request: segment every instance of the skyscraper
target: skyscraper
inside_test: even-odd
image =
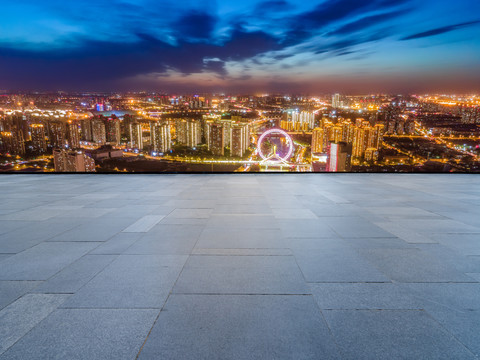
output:
[[[140,123],[134,123],[130,124],[130,147],[141,150],[143,150],[143,138],[142,127]]]
[[[151,138],[152,150],[155,152],[164,153],[171,149],[171,140],[170,125],[167,123],[162,123],[153,122],[150,124],[151,126],[150,134]]]
[[[337,93],[332,96],[332,107],[335,108],[339,108],[340,106],[340,94]]]
[[[224,129],[223,124],[212,123],[209,127],[208,148],[214,155],[224,155]]]
[[[114,117],[115,118],[109,118],[105,121],[106,141],[108,143],[112,145],[116,145],[120,144],[121,138],[120,124],[120,120],[118,118]]]
[[[15,155],[25,155],[25,143],[23,137],[23,132],[19,131],[14,133],[14,132],[1,131],[0,134],[0,152],[8,153]]]
[[[70,149],[76,149],[80,147],[80,131],[77,122],[73,122],[69,121],[67,124],[67,137],[68,145]]]
[[[83,152],[78,150],[54,149],[53,153],[55,170],[57,172],[95,172],[95,161],[90,157]]]
[[[231,126],[230,137],[230,155],[232,156],[243,157],[247,149],[249,144],[247,143],[245,133],[248,132],[248,124],[242,123],[236,123]]]
[[[337,143],[331,143],[330,148],[329,155],[327,163],[327,172],[343,172],[351,170],[351,165],[352,145],[342,142]]]
[[[50,121],[49,123],[48,121],[49,133],[49,138],[51,146],[51,147],[56,148],[64,148],[66,144],[66,128],[65,123],[60,122],[56,121]]]
[[[47,146],[45,136],[45,132],[44,125],[42,124],[31,124],[30,126],[32,142],[32,149],[34,153],[38,154],[45,153],[47,149]]]
[[[312,154],[315,153],[322,153],[324,148],[324,130],[321,128],[315,128],[312,133],[312,139],[311,150]]]
[[[92,121],[92,130],[93,140],[96,144],[100,144],[102,145],[106,143],[106,132],[105,125],[104,121],[100,118],[94,118]]]

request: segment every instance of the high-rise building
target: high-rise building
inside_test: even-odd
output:
[[[312,139],[311,150],[312,154],[315,153],[323,153],[324,147],[324,130],[321,128],[314,128],[312,134]]]
[[[365,129],[360,127],[356,127],[355,129],[353,141],[352,146],[352,155],[353,157],[358,159],[363,157],[365,152],[366,147],[365,146]]]
[[[223,124],[224,130],[224,146],[226,147],[230,147],[230,144],[231,130],[233,122],[232,119],[222,119],[217,121],[222,124]],[[235,118],[240,118],[241,121],[241,117],[232,117]]]
[[[66,144],[66,127],[64,123],[55,121],[51,121],[48,123],[49,131],[49,138],[51,147],[56,148],[64,148]]]
[[[335,108],[339,108],[340,106],[340,94],[337,93],[332,96],[332,107]]]
[[[32,143],[32,149],[34,153],[38,154],[45,153],[47,149],[47,145],[46,142],[44,125],[42,124],[32,124],[31,123],[30,128]]]
[[[208,148],[214,155],[224,155],[224,129],[223,124],[213,123],[209,125]]]
[[[383,135],[385,126],[382,124],[376,124],[374,127],[374,140],[373,147],[378,150],[379,149],[381,148],[382,143],[383,139]]]
[[[93,140],[92,119],[88,118],[90,119],[85,119],[81,120],[80,124],[81,124],[80,128],[81,132],[81,139],[84,141],[89,142],[93,142]]]
[[[23,137],[23,132],[20,131],[16,132],[6,131],[2,131],[0,134],[0,152],[7,153],[14,155],[25,155],[25,143]]]
[[[105,125],[104,121],[100,118],[94,118],[92,121],[92,129],[93,141],[94,143],[102,145],[106,143],[106,132]]]
[[[171,149],[171,137],[170,124],[166,123],[161,124],[153,121],[150,125],[151,126],[150,130],[151,142],[153,151],[159,153],[165,153]]]
[[[141,150],[143,150],[143,136],[142,127],[140,123],[134,123],[130,124],[130,147]]]
[[[415,133],[415,121],[413,120],[408,120],[405,124],[405,133],[408,135],[414,135]]]
[[[351,170],[351,165],[352,145],[342,142],[338,143],[331,143],[330,148],[329,155],[327,163],[327,171],[332,172],[343,172]]]
[[[230,156],[243,157],[247,149],[249,144],[247,143],[245,133],[248,132],[248,124],[242,123],[235,123],[231,126],[230,137]]]
[[[110,118],[105,121],[106,141],[108,143],[112,145],[116,145],[120,144],[121,140],[120,121],[118,118]]]
[[[70,149],[76,149],[80,147],[80,132],[78,123],[69,121],[67,124],[67,139],[68,145]]]
[[[83,152],[78,150],[53,149],[55,172],[95,172],[95,161],[90,157]]]
[[[378,156],[379,154],[378,149],[374,148],[367,148],[365,152],[365,160],[368,162],[373,163],[378,160]]]
[[[284,129],[288,131],[307,131],[313,129],[315,126],[315,115],[313,112],[301,111],[303,112],[294,111],[292,112],[288,112],[284,113],[282,121],[280,122],[280,126]]]
[[[201,123],[192,119],[177,119],[175,123],[176,133],[176,138],[177,142],[191,148],[195,147],[202,142]]]

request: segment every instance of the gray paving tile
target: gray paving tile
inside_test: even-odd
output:
[[[426,308],[427,312],[448,331],[453,335],[471,351],[478,356],[480,355],[480,311],[477,310],[473,311],[463,311],[455,310],[440,306],[429,304]]]
[[[193,238],[197,239],[204,228],[204,225],[192,224],[167,224],[159,223],[150,230],[148,234],[150,236],[154,236],[158,235],[163,239],[174,239]]]
[[[10,214],[0,215],[0,220],[7,221],[15,220],[18,221],[41,221],[46,220],[62,213],[64,210],[55,209],[57,210],[51,209],[47,211],[40,209],[34,208],[30,208],[32,209],[28,209],[11,213]]]
[[[246,229],[244,228],[253,229],[278,229],[279,227],[277,220],[273,215],[244,214],[236,214],[220,215],[212,214],[206,226],[207,227],[211,227],[231,229],[239,229],[237,228]]]
[[[27,333],[37,324],[53,311],[68,298],[68,295],[50,294],[27,294],[22,297],[0,311],[0,355],[13,345],[23,336]]]
[[[407,227],[399,225],[394,222],[375,222],[375,226],[376,225],[395,236],[403,240],[408,243],[437,243],[434,239],[430,238],[419,233],[408,229]]]
[[[188,256],[156,255],[121,255],[77,292],[63,306],[67,308],[161,308],[172,288]]]
[[[109,212],[102,217],[108,219],[115,219],[119,218],[132,219],[139,219],[147,215],[153,215],[151,214],[155,209],[159,208],[159,205],[134,205],[130,204],[118,208],[113,211]]]
[[[298,250],[294,249],[295,258],[307,282],[390,282],[390,279],[387,277],[374,266],[359,255],[354,250],[348,249]]]
[[[306,294],[310,292],[304,281],[293,256],[195,256],[189,258],[173,290],[176,293],[221,294]]]
[[[163,218],[160,224],[167,225],[206,225],[208,222],[209,218],[178,218],[170,217],[166,216],[168,217]]]
[[[46,242],[35,246],[5,260],[0,263],[0,280],[46,280],[96,247],[99,243],[88,242],[74,243],[62,242]]]
[[[125,250],[124,254],[157,254],[186,255],[190,254],[194,246],[197,241],[197,237],[164,237],[158,233],[153,234],[147,234],[145,235],[126,250]]]
[[[46,293],[73,293],[75,292],[89,281],[117,257],[114,255],[85,255],[73,263],[62,270],[39,286],[34,290],[35,292]]]
[[[474,278],[472,279],[476,279],[479,283],[480,281],[480,272],[478,273],[466,273],[466,275],[469,275],[467,276]]]
[[[44,320],[5,353],[0,359],[73,359],[134,359],[139,351],[158,313],[158,310],[140,309],[58,309]]]
[[[340,358],[334,342],[311,296],[237,296],[171,295],[140,354],[139,359],[236,359],[335,359]]]
[[[416,248],[420,249],[425,252],[434,257],[444,264],[459,271],[463,273],[476,272],[480,272],[480,256],[476,256],[464,255],[448,247],[441,244],[416,244]]]
[[[459,221],[447,219],[446,218],[441,220],[427,219],[417,219],[397,220],[398,224],[417,232],[424,234],[443,234],[447,233],[451,234],[462,233],[480,233],[480,223],[478,226],[474,226],[463,223]]]
[[[415,284],[402,284],[401,286],[422,302],[423,306],[435,304],[441,305],[451,309],[455,309],[460,311],[475,310],[480,310],[480,283],[417,283]]]
[[[123,230],[123,232],[129,233],[142,232],[147,232],[162,220],[165,217],[162,215],[146,215],[141,218]]]
[[[200,248],[196,248],[192,250],[192,254],[197,255],[226,255],[249,256],[285,256],[292,255],[291,249],[262,248],[256,248],[248,249],[250,248],[230,249]]]
[[[397,238],[343,238],[342,240],[351,247],[355,249],[370,249],[393,248],[415,248],[415,244],[411,244],[401,239]]]
[[[366,219],[358,217],[332,217],[328,219],[328,225],[339,235],[346,238],[365,237],[370,238],[375,237],[386,238],[395,236],[376,225]]]
[[[338,237],[337,233],[329,227],[329,220],[321,219],[280,219],[279,222],[279,226],[282,231],[285,237],[290,238],[333,238]]]
[[[68,231],[62,233],[49,239],[48,241],[54,241],[58,242],[62,241],[67,242],[89,242],[87,241],[99,242],[106,241],[136,221],[133,219],[116,218],[112,219],[101,217],[83,223],[80,225]]]
[[[94,249],[88,254],[94,254],[113,255],[117,255],[121,254],[137,241],[146,234],[142,233],[122,233],[117,234]]]
[[[183,208],[181,209],[189,208],[193,208],[197,209],[201,208],[206,209],[210,209],[214,208],[216,204],[216,200],[191,200],[176,198],[171,198],[173,199],[168,201],[163,204],[165,206],[170,206],[176,208]]]
[[[335,250],[340,250],[345,249],[349,250],[348,243],[342,239],[337,237],[333,238],[328,238],[319,237],[315,238],[287,238],[286,243],[288,248],[298,250]]]
[[[418,310],[324,310],[323,313],[338,345],[340,346],[344,359],[469,359],[476,359],[475,355],[449,333],[424,311]]]
[[[319,192],[317,193],[326,198],[334,203],[341,204],[349,203],[350,201],[341,196],[334,192],[324,191],[317,191]]]
[[[416,207],[410,206],[397,206],[395,207],[364,207],[369,212],[379,215],[383,217],[394,218],[410,218],[414,219],[425,218],[441,218],[442,216],[430,211],[424,210]]]
[[[405,282],[470,282],[474,279],[472,279],[452,266],[443,262],[439,259],[425,251],[418,249],[358,249],[362,256],[367,259],[391,279],[396,281]]]
[[[35,222],[30,221],[16,220],[0,220],[0,235],[11,232],[13,230],[25,227],[27,224],[31,224]]]
[[[82,207],[78,209],[62,211],[62,212],[56,215],[57,218],[66,218],[70,217],[83,218],[97,218],[104,215],[109,213],[115,210],[115,208],[100,208],[94,207],[90,208]]]
[[[59,219],[53,218],[44,221],[34,222],[25,222],[24,226],[0,236],[0,253],[18,253],[34,246],[59,234],[79,226],[79,223],[77,219]]]
[[[422,302],[410,294],[408,290],[392,283],[310,283],[309,285],[316,301],[321,309],[355,310],[356,309],[422,309]]]
[[[187,218],[202,219],[207,219],[209,218],[212,211],[212,209],[199,208],[199,209],[192,208],[180,209],[182,208],[178,208],[174,210],[166,217],[171,218],[178,218],[183,219]]]
[[[352,207],[351,204],[333,204],[310,204],[306,205],[311,211],[319,217],[335,217],[356,216],[360,216],[365,212],[357,207]]]
[[[31,291],[36,287],[42,283],[41,281],[0,281],[0,309],[1,309],[8,305],[23,295]]]
[[[462,254],[467,255],[480,255],[480,233],[476,234],[436,234],[431,237],[436,241]]]
[[[205,228],[200,235],[196,246],[200,248],[283,248],[288,247],[282,232],[278,229],[263,229],[261,232],[254,229],[236,229],[233,231],[226,228]]]
[[[280,208],[282,209],[277,208],[273,208],[272,210],[275,217],[275,218],[280,219],[318,219],[318,218],[311,210],[307,209],[302,209]]]
[[[260,202],[259,204],[243,204],[239,197],[234,199],[239,202],[235,204],[232,200],[230,204],[221,203],[223,204],[217,204],[213,210],[211,214],[252,214],[265,215],[272,214],[272,208],[265,203]],[[249,197],[245,199],[250,199]]]

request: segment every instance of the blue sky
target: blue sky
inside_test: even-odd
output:
[[[480,0],[435,1],[387,0],[325,0],[321,1],[251,0],[236,1],[144,0],[78,0],[74,2],[54,0],[22,0],[3,4],[0,25],[0,89],[21,90],[139,90],[200,92],[204,91],[312,93],[335,92],[421,92],[480,91]]]

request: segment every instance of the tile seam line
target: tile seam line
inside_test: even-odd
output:
[[[69,299],[67,298],[60,304],[43,318],[39,321],[29,330],[22,336],[10,346],[2,352],[0,353],[0,357],[4,357],[3,356],[7,351],[13,347],[32,331],[54,312],[55,312],[65,301]],[[25,295],[30,294],[30,292],[19,297],[16,301]],[[60,295],[66,295],[64,294],[57,294]],[[36,294],[39,295],[43,295],[41,294]],[[46,294],[49,295],[53,295],[51,294]]]
[[[158,321],[161,314],[166,304],[173,292],[174,287],[175,287],[178,280],[183,272],[188,261],[191,255],[191,252],[187,257],[183,265],[181,270],[176,278],[174,283],[171,288],[169,293],[162,305],[155,319],[142,344],[135,357],[135,360],[139,360],[138,359],[145,345],[148,340],[150,335],[153,330],[154,327]],[[201,233],[197,235],[197,238],[193,247],[192,250],[194,249],[200,238]],[[202,229],[202,233],[203,231],[205,229]]]
[[[310,291],[311,293],[313,303],[314,301],[314,305],[317,308],[325,326],[327,327],[329,333],[332,338],[338,352],[340,354],[344,357],[345,357],[345,355],[337,341],[334,335],[332,330],[329,325],[321,309],[312,292],[312,290],[306,279],[305,275],[299,265],[295,255],[294,256],[294,260],[297,267],[302,275],[305,284]],[[291,248],[290,252],[291,250],[293,255],[294,253]]]
[[[440,326],[440,328],[452,337],[455,341],[463,346],[473,357],[478,359],[478,354],[476,353],[472,350],[464,343],[453,333],[449,330],[432,315],[429,313],[427,309],[423,309],[424,313],[436,323]]]

